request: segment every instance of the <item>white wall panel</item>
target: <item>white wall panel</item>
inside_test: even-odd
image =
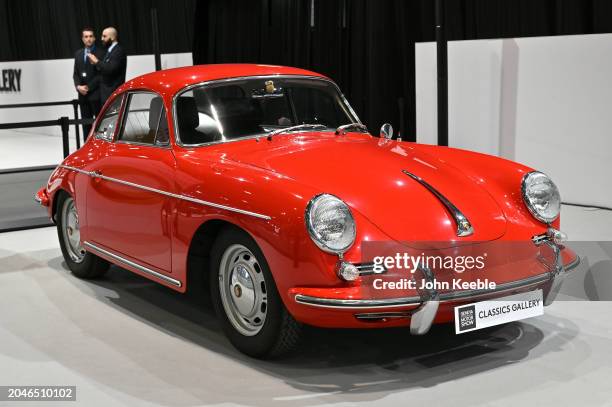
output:
[[[549,173],[560,187],[564,201],[608,206],[612,206],[612,34],[596,35],[543,37],[497,40],[459,41],[449,43],[449,142],[451,146],[504,156]],[[435,43],[421,43],[416,46],[417,141],[434,144],[437,138],[436,97],[436,60]]]
[[[18,68],[22,70],[21,87],[21,92],[0,92],[0,104],[9,104],[47,102],[69,100],[77,98],[77,94],[72,82],[73,59],[60,59],[56,60],[28,61],[0,62],[0,71],[4,69]],[[15,109],[0,109],[0,123],[41,120],[49,120],[56,119],[63,115],[72,115],[72,106],[64,106],[60,107]],[[155,70],[153,55],[135,55],[128,57],[126,80]],[[174,54],[162,55],[162,68],[168,68],[192,65],[192,57],[191,53]]]
[[[0,92],[0,105],[7,104],[65,101],[78,98],[72,82],[73,59],[56,60],[0,62],[0,72],[4,69],[21,69],[21,90],[17,92]],[[59,126],[10,130],[0,130],[0,169],[56,164],[62,159],[61,132]],[[9,109],[0,109],[0,123],[53,120],[63,116],[73,117],[73,109],[71,105],[61,106]],[[154,55],[136,55],[128,56],[126,76],[127,80],[154,70]],[[191,53],[161,55],[163,69],[168,68],[193,65]],[[75,148],[73,129],[71,125],[71,151]]]

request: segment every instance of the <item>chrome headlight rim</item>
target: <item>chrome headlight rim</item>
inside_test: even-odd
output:
[[[356,224],[351,210],[348,204],[338,197],[329,193],[320,193],[311,198],[306,207],[305,214],[305,219],[306,228],[311,239],[319,249],[328,253],[337,255],[340,257],[353,246],[356,236]],[[346,207],[348,214],[353,225],[349,244],[341,248],[335,248],[328,246],[325,242],[321,240],[317,233],[314,229],[311,220],[311,215],[315,205],[318,201],[325,197],[331,197]]]
[[[530,171],[525,174],[522,179],[521,184],[521,193],[523,201],[528,210],[534,218],[547,225],[549,225],[559,218],[560,214],[560,202],[559,205],[559,209],[554,217],[547,217],[543,216],[537,209],[533,207],[530,200],[527,195],[527,190],[528,186],[527,183],[529,178],[535,175],[542,175],[547,178],[554,187],[556,192],[559,196],[559,203],[560,201],[560,193],[558,188],[552,179],[546,174],[540,171]]]

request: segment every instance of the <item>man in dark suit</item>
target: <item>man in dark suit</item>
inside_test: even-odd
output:
[[[78,93],[78,100],[82,118],[87,119],[94,118],[98,113],[101,107],[100,101],[99,82],[100,78],[97,71],[90,61],[87,55],[92,54],[100,57],[103,53],[102,49],[97,49],[95,42],[95,37],[93,29],[87,27],[82,30],[82,40],[84,47],[78,50],[75,55],[73,75],[73,79],[74,85]],[[84,139],[86,139],[90,131],[91,125],[83,124]]]
[[[95,66],[101,77],[100,82],[100,95],[102,106],[110,96],[125,80],[127,61],[127,57],[124,51],[118,43],[118,34],[116,29],[111,26],[103,30],[101,41],[107,50],[102,59],[92,54],[87,55],[90,61]]]

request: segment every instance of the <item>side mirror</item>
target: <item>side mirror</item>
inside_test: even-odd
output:
[[[382,125],[380,131],[380,136],[381,138],[390,139],[393,137],[393,128],[391,124],[387,123],[386,123]]]

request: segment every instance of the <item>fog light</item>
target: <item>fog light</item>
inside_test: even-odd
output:
[[[354,281],[358,279],[359,275],[359,271],[357,267],[350,263],[346,262],[341,262],[339,266],[338,275],[343,279],[347,281]]]

